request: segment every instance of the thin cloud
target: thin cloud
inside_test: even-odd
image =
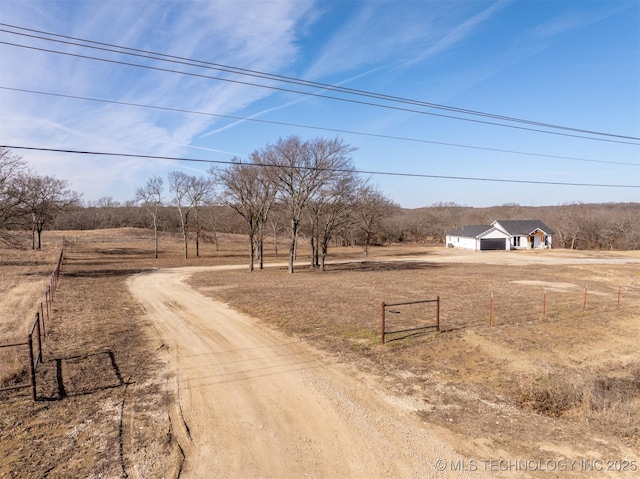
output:
[[[398,1],[393,3],[393,16],[389,15],[390,4],[386,2],[370,2],[365,4],[348,18],[333,34],[314,61],[307,69],[305,74],[306,78],[319,78],[355,70],[364,67],[373,68],[377,65],[384,65],[388,68],[408,67],[446,51],[475,33],[479,27],[493,18],[509,4],[512,0],[500,0],[477,14],[465,9],[473,8],[473,4],[466,7],[456,3],[428,3],[421,9],[413,8],[412,2],[407,6]]]
[[[476,33],[480,26],[486,23],[508,6],[511,0],[501,0],[456,26],[449,32],[440,39],[432,46],[426,49],[424,53],[402,64],[406,67],[421,62],[427,59],[437,55],[450,49],[455,45],[461,42]]]
[[[248,9],[239,8],[236,1],[198,2],[34,2],[22,9],[19,2],[8,2],[2,6],[3,21],[78,37],[240,66],[251,69],[279,70],[293,61],[298,53],[295,26],[311,6],[310,2],[291,1],[257,2]],[[129,67],[22,49],[3,45],[1,52],[3,64],[1,82],[6,86],[67,93],[166,106],[226,113],[233,113],[270,94],[269,90]],[[160,154],[178,154],[196,137],[218,120],[190,115],[142,112],[133,108],[91,105],[80,102],[36,98],[25,95],[12,95],[2,92],[2,142],[44,146],[53,142],[60,147],[91,148]],[[36,44],[48,48],[109,58],[113,55],[11,36],[11,42]],[[30,161],[47,166],[45,155],[30,155]],[[20,126],[7,113],[21,111]],[[145,60],[128,59],[135,64]],[[162,67],[181,68],[163,63]],[[123,172],[119,167],[114,175]]]
[[[529,38],[542,40],[553,39],[559,36],[585,28],[610,16],[616,14],[629,8],[633,8],[633,5],[627,4],[616,4],[612,2],[612,4],[605,4],[605,8],[601,9],[599,8],[586,10],[582,9],[572,10],[567,10],[561,13],[532,29],[528,32]]]

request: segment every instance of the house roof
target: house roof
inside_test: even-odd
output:
[[[553,234],[552,230],[542,222],[538,220],[497,220],[492,223],[494,225],[498,224],[504,228],[510,235],[528,235],[537,230],[540,230],[548,234]]]
[[[445,233],[448,235],[475,238],[493,227],[490,225],[467,225],[452,231]]]

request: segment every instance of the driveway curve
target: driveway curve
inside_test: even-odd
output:
[[[445,432],[432,429],[419,420],[410,405],[385,396],[355,372],[303,344],[195,291],[185,281],[194,272],[226,268],[191,267],[159,270],[134,276],[129,281],[130,291],[144,307],[149,322],[168,350],[175,400],[171,412],[172,426],[185,456],[181,477],[196,478],[291,478],[305,477],[326,478],[395,477],[402,478],[453,477],[437,460],[463,459],[447,440]],[[472,477],[461,471],[456,471],[455,477]],[[472,478],[484,477],[476,470]]]

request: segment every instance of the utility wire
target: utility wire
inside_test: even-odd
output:
[[[472,181],[510,183],[544,185],[589,187],[622,188],[640,188],[640,185],[603,184],[587,183],[559,182],[526,180],[457,176],[437,175],[376,171],[352,169],[328,168],[321,168],[297,166],[293,169],[303,170],[326,171],[340,173],[346,173],[350,172],[368,175],[420,178],[443,179]],[[239,163],[232,161],[210,160],[182,157],[175,157],[152,155],[129,154],[119,153],[47,148],[12,145],[0,145],[0,148],[61,153],[98,156],[102,156],[149,159],[216,164],[229,165],[235,165]],[[248,163],[242,163],[247,166],[276,167],[277,165]]]
[[[50,53],[79,58],[94,60],[109,63],[135,67],[170,73],[174,73],[206,79],[215,80],[250,86],[255,86],[268,89],[306,95],[315,97],[332,99],[357,104],[380,107],[395,110],[458,120],[489,125],[561,136],[579,138],[597,141],[635,145],[639,144],[634,142],[592,137],[537,129],[491,122],[480,120],[453,116],[400,107],[325,95],[310,92],[306,92],[278,87],[258,84],[190,72],[187,72],[152,66],[133,63],[59,51],[2,41],[0,41],[1,44]]]
[[[452,143],[443,142],[414,138],[363,132],[333,128],[308,125],[236,116],[159,106],[112,100],[94,98],[24,89],[0,86],[0,89],[56,97],[128,106],[199,115],[223,118],[241,121],[247,121],[319,130],[347,134],[375,137],[394,140],[415,142],[471,149],[530,156],[588,162],[630,166],[639,166],[639,163],[620,162],[563,156],[494,148]]]
[[[638,137],[620,135],[552,124],[466,109],[412,99],[334,85],[264,72],[178,56],[85,39],[17,26],[0,22],[0,26],[52,36],[112,48],[106,49],[43,37],[5,30],[0,31],[13,34],[89,48],[104,50],[118,53],[131,54],[126,51],[142,53],[142,57],[217,70],[237,74],[313,87],[328,90],[375,98],[461,113],[471,115],[482,116],[507,121],[524,123],[543,127],[567,130],[597,135],[611,136],[621,138],[640,140]],[[115,48],[120,50],[111,50]]]
[[[353,103],[427,115],[464,121],[529,131],[601,141],[638,145],[634,142],[623,141],[557,132],[506,124],[435,113],[383,104],[363,101],[340,97],[273,86],[187,72],[96,57],[53,50],[27,45],[18,44],[0,40],[0,44],[69,56],[117,64],[191,76],[251,86],[280,91]],[[220,70],[219,68],[208,67],[194,64],[194,61],[187,62],[171,60],[161,58],[161,54],[152,54],[157,56],[153,56],[130,53],[104,48],[33,36],[4,30],[0,30],[2,32],[31,37],[73,45],[116,53],[136,56],[148,59],[199,67]],[[638,137],[611,134],[558,126],[524,120],[512,119],[495,115],[483,114],[484,115],[499,118],[503,118],[507,121],[515,121],[552,128],[569,130],[610,137],[640,140]],[[404,103],[421,104],[415,101],[404,101]],[[368,94],[376,98],[385,99],[375,94]],[[331,89],[339,91],[339,86]],[[231,73],[239,73],[234,71],[225,70]],[[455,111],[464,111],[460,109]]]

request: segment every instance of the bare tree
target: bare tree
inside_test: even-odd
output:
[[[170,189],[173,195],[173,201],[177,208],[180,219],[181,232],[183,236],[184,246],[184,251],[185,259],[188,259],[188,225],[189,215],[193,208],[193,204],[189,200],[189,188],[191,187],[192,177],[180,171],[173,171],[168,174],[168,180]]]
[[[338,139],[331,140],[319,139],[312,141],[302,141],[298,136],[292,136],[285,139],[280,139],[276,144],[256,152],[252,156],[254,163],[263,165],[275,185],[280,200],[287,210],[290,224],[290,242],[288,271],[294,273],[294,264],[302,216],[309,203],[327,181],[339,170],[350,161],[350,153],[355,150]]]
[[[23,216],[23,206],[25,195],[24,185],[19,180],[26,170],[26,165],[22,158],[8,149],[0,148],[0,242],[10,246],[17,246],[18,244],[15,237],[8,231],[18,226]]]
[[[224,170],[209,169],[209,171],[223,187],[222,198],[224,203],[233,209],[247,222],[248,230],[250,251],[249,258],[249,270],[254,272],[255,254],[258,249],[261,269],[263,268],[263,252],[264,226],[266,222],[275,197],[274,185],[262,167],[241,162],[237,157],[232,160],[232,165]]]
[[[312,226],[312,266],[320,267],[321,271],[325,271],[325,266],[329,245],[335,234],[347,228],[353,223],[354,217],[350,211],[354,203],[358,184],[358,179],[351,168],[345,164],[345,168],[336,173],[322,189],[312,202],[310,207]]]
[[[218,212],[216,208],[212,205],[208,208],[204,209],[204,219],[207,226],[208,235],[215,245],[216,251],[219,251],[219,242],[218,237],[219,221]],[[212,198],[212,202],[216,201],[214,192],[214,197]]]
[[[380,228],[381,221],[391,213],[397,206],[390,200],[377,188],[365,183],[359,190],[357,196],[353,211],[356,218],[358,228],[362,234],[364,247],[364,255],[368,256],[368,248],[374,236],[376,230]]]
[[[200,238],[202,233],[201,228],[200,211],[203,206],[210,203],[213,197],[214,183],[213,179],[208,177],[194,177],[196,176],[190,178],[189,186],[187,190],[187,197],[193,208],[194,213],[196,240],[196,257],[199,257]]]
[[[25,175],[20,180],[24,187],[25,192],[24,207],[24,211],[31,218],[32,230],[32,249],[41,249],[41,235],[45,225],[54,220],[59,211],[69,206],[79,204],[80,200],[80,195],[68,188],[68,182],[51,176]]]
[[[556,208],[551,218],[555,226],[554,245],[561,248],[566,248],[573,249],[577,246],[581,233],[579,222],[580,212],[580,205],[564,205]]]
[[[278,241],[279,233],[285,229],[286,229],[286,220],[282,211],[281,205],[275,202],[272,207],[268,218],[268,222],[270,233],[271,233],[274,247],[274,253],[277,259],[278,257]]]
[[[158,217],[159,209],[162,205],[163,201],[163,187],[164,183],[162,178],[157,176],[152,176],[143,187],[136,188],[136,201],[141,203],[146,210],[151,216],[153,221],[155,250],[155,258],[158,258],[159,243],[158,240]]]

